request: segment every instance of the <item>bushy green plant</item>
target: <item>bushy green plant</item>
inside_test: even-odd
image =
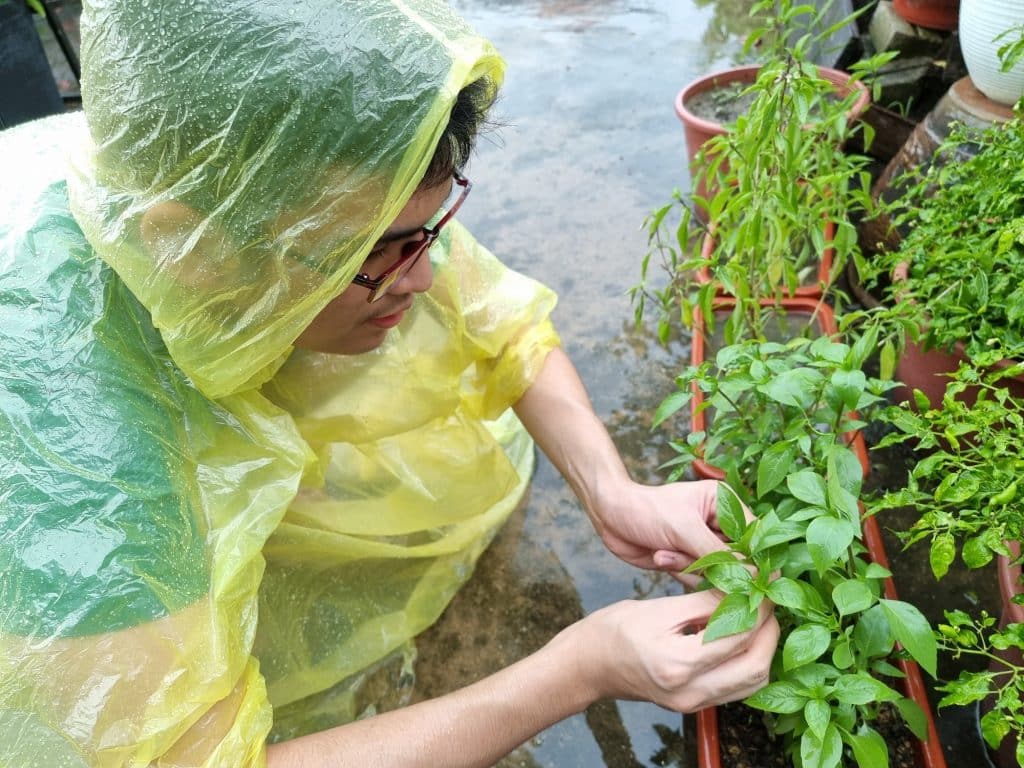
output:
[[[996,555],[1013,556],[1006,542],[1024,538],[1024,446],[1020,438],[1024,428],[1024,400],[1013,397],[1005,386],[1006,378],[1024,372],[1024,364],[992,369],[988,359],[980,365],[965,362],[951,377],[941,402],[932,404],[918,391],[912,404],[891,407],[880,412],[879,418],[893,429],[877,446],[881,447],[908,442],[915,446],[917,458],[903,487],[885,493],[867,505],[872,514],[899,508],[913,512],[914,524],[899,534],[906,547],[928,541],[930,566],[937,581],[943,579],[959,553],[965,566],[974,569],[988,565]],[[981,719],[983,737],[993,748],[1010,735],[1018,741],[1017,764],[1024,765],[1024,669],[994,652],[1012,649],[1024,654],[1024,623],[995,628],[993,619],[983,614],[978,619],[959,611],[945,613],[947,622],[937,627],[942,648],[956,658],[966,655],[981,656],[994,664],[986,671],[965,671],[938,689],[946,694],[939,705],[968,705],[989,697],[994,708]],[[991,350],[992,358],[1002,358],[1001,351]]]
[[[707,431],[673,443],[680,456],[672,463],[676,475],[698,456],[725,471],[727,479],[718,496],[719,525],[730,541],[730,551],[704,556],[692,566],[726,596],[707,624],[707,640],[750,629],[762,600],[774,602],[782,634],[769,685],[745,701],[770,714],[771,729],[782,736],[795,765],[818,768],[838,766],[847,751],[861,768],[885,768],[889,759],[883,737],[871,726],[884,702],[896,707],[917,737],[927,738],[925,720],[917,705],[890,686],[902,673],[892,662],[896,642],[934,676],[937,645],[927,620],[913,605],[884,597],[883,582],[890,572],[867,558],[859,515],[864,468],[847,442],[863,423],[853,412],[867,413],[885,402],[884,393],[892,384],[865,376],[861,368],[874,343],[866,336],[852,347],[823,337],[793,339],[785,343],[748,340],[719,349],[714,362],[687,369],[677,380],[677,389],[655,414],[660,424],[692,399],[694,386],[705,395],[704,407],[715,409]],[[755,521],[747,522],[744,505],[754,513]]]
[[[987,669],[980,671],[961,671],[957,678],[939,687],[939,691],[945,694],[938,706],[957,705],[965,706],[988,700],[992,707],[979,719],[983,737],[993,749],[997,749],[1005,738],[1010,737],[1016,741],[1015,756],[1018,766],[1024,766],[1024,667],[1016,663],[1004,652],[1010,649],[1024,649],[1024,624],[1011,624],[998,628],[996,619],[983,612],[977,619],[962,611],[946,611],[946,622],[938,626],[938,634],[943,649],[957,658],[963,655],[980,656],[990,664]]]
[[[953,374],[940,403],[932,404],[918,391],[913,406],[893,406],[879,413],[879,419],[893,428],[878,444],[878,448],[909,442],[916,448],[916,461],[903,487],[885,493],[868,504],[872,514],[901,507],[913,511],[915,518],[910,528],[900,534],[906,546],[922,541],[929,541],[929,561],[936,579],[944,577],[959,551],[966,566],[978,569],[991,561],[994,555],[1011,555],[1004,542],[1024,537],[1024,445],[1024,400],[1012,397],[1003,384],[1005,377],[1024,372],[1024,364],[991,371],[965,363]],[[972,403],[962,396],[969,388],[976,398]]]
[[[791,47],[776,46],[745,93],[754,96],[751,106],[724,135],[710,139],[699,154],[692,187],[706,186],[710,196],[686,198],[677,190],[669,201],[646,219],[649,247],[641,266],[641,284],[632,290],[638,323],[648,302],[658,308],[660,337],[664,340],[677,316],[689,327],[695,307],[701,307],[707,316],[717,286],[696,280],[695,271],[709,267],[726,292],[739,299],[743,311],[729,321],[729,339],[759,335],[761,299],[775,300],[805,283],[807,273],[813,274],[826,247],[834,251],[829,286],[859,247],[853,220],[872,207],[867,158],[843,151],[843,145],[861,125],[850,125],[848,117],[859,91],[841,92],[807,59],[806,50],[815,37],[805,34]],[[785,2],[777,6],[777,25],[791,27],[814,9]],[[670,276],[667,285],[652,289],[647,277],[653,260]],[[854,81],[866,76],[887,59],[881,55],[855,66]],[[667,232],[669,215],[679,213],[674,235]],[[704,235],[713,235],[710,253],[703,252]],[[775,29],[774,41],[793,39]],[[826,226],[832,229],[832,237],[826,241]]]
[[[1024,120],[1019,112],[1012,121],[977,132],[958,126],[938,150],[937,159],[925,172],[901,181],[902,193],[888,204],[896,225],[904,234],[897,248],[858,262],[858,270],[869,285],[884,286],[900,265],[906,266],[906,279],[892,280],[887,289],[887,302],[904,315],[912,309],[911,337],[928,348],[952,350],[959,342],[969,357],[980,360],[995,343],[1012,359],[1024,357],[1024,164]]]

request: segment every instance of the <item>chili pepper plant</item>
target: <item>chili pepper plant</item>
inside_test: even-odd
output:
[[[753,627],[760,603],[772,601],[783,633],[767,686],[744,702],[767,713],[770,729],[782,737],[795,766],[833,768],[847,756],[863,768],[882,768],[890,764],[884,740],[872,724],[884,704],[894,706],[916,737],[927,739],[927,717],[920,707],[894,685],[904,674],[893,661],[904,652],[934,676],[937,645],[928,621],[914,605],[886,597],[882,586],[890,571],[868,557],[861,525],[863,466],[847,441],[885,402],[885,393],[893,384],[866,376],[861,368],[874,343],[867,335],[851,346],[825,337],[792,339],[783,343],[749,339],[720,348],[714,360],[688,369],[676,380],[677,389],[656,412],[655,424],[663,424],[699,390],[714,413],[707,431],[672,443],[679,455],[670,463],[673,476],[680,476],[697,456],[725,470],[727,481],[721,486],[718,502],[719,523],[730,549],[703,557],[691,567],[726,596],[705,628],[707,641]],[[752,510],[755,520],[748,522],[743,507]]]

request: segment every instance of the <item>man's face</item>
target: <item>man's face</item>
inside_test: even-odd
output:
[[[313,351],[336,354],[359,354],[373,350],[383,342],[387,333],[401,322],[405,313],[412,305],[416,294],[430,289],[433,276],[429,257],[424,253],[409,271],[389,287],[383,297],[371,304],[367,300],[369,289],[352,284],[324,308],[294,342],[296,347]],[[371,251],[359,271],[377,277],[400,259],[403,245],[423,238],[422,228],[434,217],[451,192],[451,181],[438,186],[419,190],[410,200]]]

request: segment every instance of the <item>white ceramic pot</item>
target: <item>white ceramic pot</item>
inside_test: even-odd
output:
[[[976,87],[989,98],[1000,103],[1012,106],[1024,95],[1024,60],[1019,60],[1010,72],[1000,72],[1000,63],[997,53],[998,49],[1012,41],[1011,35],[994,43],[996,38],[1008,30],[1020,27],[1024,22],[1024,0],[962,0],[959,15],[959,39],[965,63],[969,74]]]

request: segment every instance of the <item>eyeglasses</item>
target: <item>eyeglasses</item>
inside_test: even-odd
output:
[[[461,192],[434,227],[422,227],[422,239],[411,241],[402,245],[400,259],[375,279],[364,273],[357,274],[353,279],[353,283],[369,289],[367,301],[372,304],[382,298],[390,287],[413,268],[419,259],[437,238],[443,228],[455,215],[463,203],[472,187],[472,182],[456,171],[453,175],[455,185],[461,187]]]

